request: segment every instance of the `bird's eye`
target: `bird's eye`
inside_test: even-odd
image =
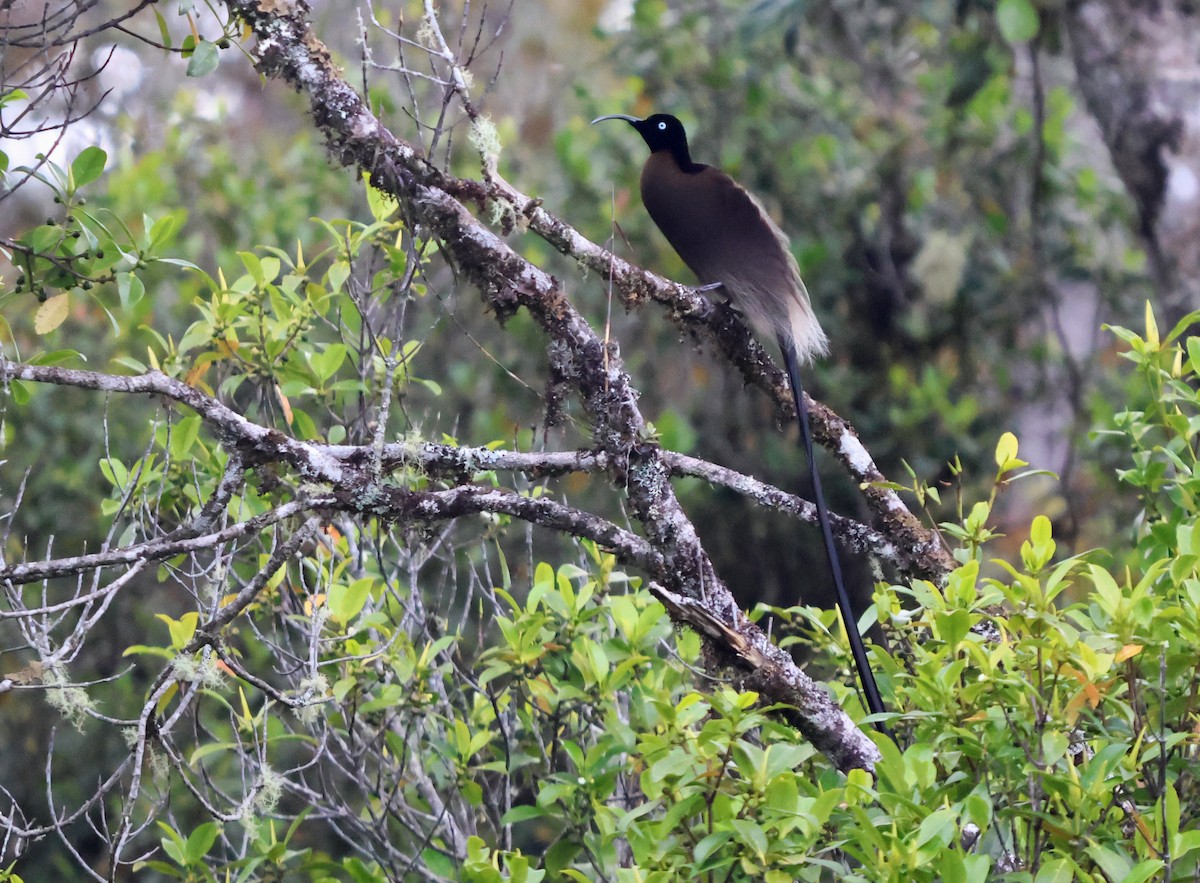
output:
[[[668,125],[664,122],[660,122],[658,125],[658,129],[661,130],[666,130],[667,126]]]

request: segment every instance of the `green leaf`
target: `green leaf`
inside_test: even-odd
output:
[[[150,224],[148,232],[149,244],[149,250],[154,253],[172,236],[180,221],[176,214],[165,214]]]
[[[184,867],[187,863],[184,851],[184,840],[175,830],[165,823],[158,822],[159,827],[167,834],[161,839],[161,845],[168,856],[178,864]]]
[[[1070,860],[1064,858],[1051,861],[1043,865],[1034,879],[1034,883],[1072,883],[1076,878],[1074,873],[1073,864]]]
[[[438,849],[428,848],[422,852],[421,857],[430,870],[446,879],[453,879],[458,873],[459,869],[454,859]],[[360,877],[356,877],[356,881],[375,881],[383,878],[365,874]]]
[[[305,440],[312,440],[318,438],[319,434],[315,423],[310,415],[305,411],[297,409],[293,411],[293,431],[298,438]]]
[[[934,615],[934,620],[937,627],[938,634],[948,647],[955,650],[966,637],[978,617],[963,609],[956,609],[945,613],[939,612]]]
[[[175,258],[155,258],[155,262],[171,265],[202,272],[199,266],[189,261]]]
[[[181,459],[187,456],[198,439],[201,426],[201,418],[197,415],[191,415],[181,419],[175,427],[171,435],[170,451],[172,458]]]
[[[185,855],[189,865],[199,863],[212,847],[218,834],[218,825],[214,822],[209,822],[199,826],[188,838],[185,847]]]
[[[23,89],[14,89],[0,95],[0,108],[14,102],[28,99],[28,95]]]
[[[119,299],[122,306],[128,308],[139,302],[145,296],[145,286],[139,277],[130,272],[120,272],[116,274]]]
[[[193,767],[197,766],[198,762],[212,755],[224,752],[236,750],[237,744],[230,742],[210,742],[201,745],[190,755],[188,761],[189,765]]]
[[[339,261],[331,265],[326,275],[329,286],[331,292],[339,292],[350,274],[350,268],[349,264],[343,261]]]
[[[735,829],[742,843],[752,848],[757,858],[761,863],[765,858],[769,847],[765,832],[758,822],[748,819],[734,818],[728,823]]]
[[[1186,339],[1186,346],[1190,365],[1190,369],[1193,374],[1200,374],[1200,337],[1193,336]]]
[[[253,252],[241,251],[237,253],[239,257],[256,284],[261,286],[264,282],[264,274],[261,262],[258,257]]]
[[[1132,869],[1127,875],[1120,879],[1120,883],[1142,883],[1155,877],[1163,870],[1165,864],[1162,860],[1156,859],[1148,859],[1141,862]]]
[[[1103,846],[1098,843],[1093,843],[1083,850],[1111,880],[1124,880],[1131,868],[1131,863],[1128,857],[1116,848]]]
[[[168,49],[172,48],[172,42],[170,32],[166,21],[157,7],[153,7],[153,11],[158,24],[160,35],[160,40],[164,47]]]
[[[194,50],[189,61],[186,71],[187,77],[202,77],[212,72],[217,68],[219,61],[219,54],[217,46],[212,42],[205,40],[201,40]]]
[[[8,383],[8,389],[15,403],[19,405],[23,405],[28,404],[32,397],[32,387],[24,381],[13,380]]]
[[[71,175],[75,188],[79,188],[91,183],[100,177],[105,167],[107,155],[104,150],[96,146],[89,146],[79,153],[71,166]]]
[[[553,875],[557,875],[571,863],[582,849],[581,845],[568,839],[562,838],[557,841],[546,851],[544,859],[546,870]]]
[[[1042,750],[1044,762],[1049,765],[1055,764],[1064,757],[1069,746],[1068,739],[1065,734],[1057,730],[1047,730],[1042,737]]]
[[[122,366],[136,373],[146,373],[148,369],[146,365],[138,360],[128,356],[121,356],[113,359],[114,364]]]
[[[32,252],[45,253],[58,245],[64,237],[64,232],[62,228],[53,224],[47,224],[36,227],[22,237],[21,241],[29,247]]]
[[[129,646],[122,652],[122,656],[143,655],[147,655],[169,659],[173,658],[173,654],[164,648],[137,644]]]
[[[87,360],[83,354],[73,349],[61,349],[42,353],[29,359],[29,364],[34,365],[49,366],[60,365],[72,361],[78,360],[86,362]]]
[[[733,838],[734,832],[728,829],[721,829],[703,838],[695,847],[693,851],[694,862],[701,866],[710,856]]]
[[[311,356],[310,363],[319,380],[322,384],[333,376],[341,367],[347,357],[347,349],[345,345],[338,343],[328,345],[323,352]]]
[[[1018,439],[1012,432],[1004,432],[998,441],[995,452],[995,461],[1002,474],[1018,467],[1028,465],[1025,461],[1018,459]]]
[[[1006,40],[1013,44],[1028,42],[1037,35],[1040,25],[1038,13],[1030,0],[1000,0],[997,6],[996,15],[998,27]]]
[[[156,614],[155,616],[167,624],[174,649],[180,650],[190,642],[197,628],[199,616],[196,611],[188,611],[178,621],[164,614]]]
[[[371,185],[369,181],[369,173],[364,171],[363,175],[366,185],[368,205],[373,217],[378,221],[384,221],[398,209],[398,203],[394,196],[387,194]]]
[[[508,825],[513,824],[531,819],[545,817],[546,811],[541,807],[533,805],[516,806],[504,814],[501,820],[502,824]]]
[[[342,584],[336,584],[331,587],[328,594],[328,603],[330,614],[335,621],[342,625],[348,624],[363,608],[374,584],[374,580],[368,576],[357,580],[348,585]]]

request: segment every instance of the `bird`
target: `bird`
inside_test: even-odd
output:
[[[800,368],[828,352],[828,340],[817,319],[788,239],[755,196],[718,168],[692,160],[683,123],[670,114],[656,113],[643,119],[623,114],[604,115],[592,121],[621,120],[635,128],[651,151],[641,171],[640,190],[644,207],[660,231],[701,283],[699,290],[719,289],[760,333],[777,341],[784,359],[808,465],[818,519],[842,617],[869,714],[880,715],[886,713],[845,585],[814,457],[809,413],[800,378]],[[886,725],[876,722],[880,730],[890,736]]]

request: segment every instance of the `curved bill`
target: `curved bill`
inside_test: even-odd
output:
[[[615,114],[598,117],[591,122],[593,125],[599,122],[607,120],[622,120],[633,124],[642,122],[642,120],[632,116],[621,114]]]

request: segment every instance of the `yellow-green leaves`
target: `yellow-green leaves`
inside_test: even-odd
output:
[[[1160,345],[1159,331],[1151,302],[1147,300],[1144,307],[1145,317],[1145,339],[1147,344],[1150,349],[1158,349]]]
[[[34,326],[35,332],[40,335],[47,334],[59,327],[66,318],[69,311],[69,298],[66,292],[50,297],[40,305],[35,315]]]
[[[1034,518],[1031,528],[1029,540],[1022,544],[1021,551],[1022,561],[1029,572],[1035,574],[1041,571],[1052,559],[1056,548],[1056,544],[1052,537],[1052,528],[1050,520],[1045,515],[1039,515]]]
[[[1004,432],[998,441],[995,452],[995,459],[1000,475],[1029,464],[1025,461],[1021,460],[1017,457],[1018,449],[1018,438],[1011,432]]]
[[[996,9],[996,18],[997,24],[1004,38],[1012,44],[1025,43],[1037,36],[1040,26],[1038,11],[1030,0],[999,0]]]
[[[338,583],[329,588],[326,601],[330,615],[336,624],[345,627],[361,612],[376,582],[373,578],[365,577],[354,581],[348,584]]]
[[[183,650],[192,639],[198,626],[199,616],[195,611],[189,611],[177,620],[170,617],[165,614],[155,614],[156,618],[167,624],[171,640],[172,649],[179,651]]]
[[[369,172],[364,172],[362,177],[365,185],[369,210],[376,221],[380,222],[385,221],[392,217],[400,207],[394,196],[378,189],[371,184]]]

